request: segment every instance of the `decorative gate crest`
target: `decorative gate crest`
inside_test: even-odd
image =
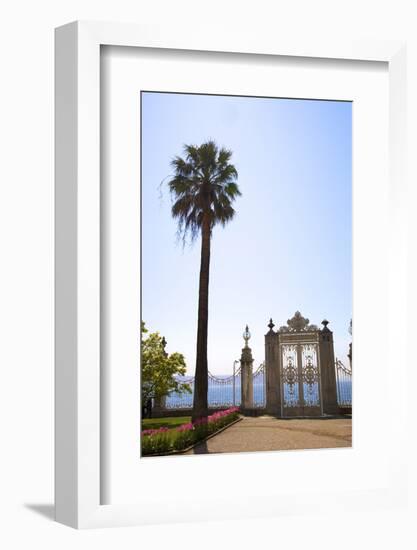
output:
[[[281,326],[279,330],[281,332],[291,332],[312,331],[317,331],[318,329],[316,325],[309,325],[309,319],[303,317],[299,311],[296,311],[293,317],[287,320],[287,326]]]

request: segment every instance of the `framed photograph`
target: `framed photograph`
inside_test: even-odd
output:
[[[391,41],[283,42],[275,37],[204,31],[180,36],[172,30],[119,24],[75,22],[56,29],[56,520],[76,528],[303,513],[311,509],[399,505],[405,500],[406,478],[400,466],[404,461],[404,408],[396,403],[406,388],[406,336],[396,330],[396,319],[406,318],[405,300],[398,298],[398,288],[406,287],[406,264],[399,246],[405,227],[405,44]],[[396,364],[394,396],[391,365]]]

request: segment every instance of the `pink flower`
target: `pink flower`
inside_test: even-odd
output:
[[[141,436],[151,436],[162,433],[167,432],[169,429],[166,427],[161,427],[158,429],[151,429],[143,430],[141,434],[143,435]]]
[[[196,427],[202,425],[207,424],[208,420],[208,419],[204,417],[199,419],[198,419],[192,424]]]
[[[189,431],[194,429],[194,427],[192,423],[187,423],[182,425],[177,428],[177,431],[182,432]]]

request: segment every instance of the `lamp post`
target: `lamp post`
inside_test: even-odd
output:
[[[245,330],[243,334],[243,338],[245,342],[245,348],[248,348],[248,342],[251,337],[251,334],[249,330],[248,325],[246,325]]]
[[[233,365],[233,384],[232,382],[233,390],[233,406],[235,406],[236,402],[235,396],[235,392],[236,388],[235,389],[236,365],[241,361],[237,360],[234,360]]]
[[[247,324],[243,333],[243,337],[245,344],[242,350],[241,359],[241,410],[248,410],[253,408],[253,360],[251,348],[248,345],[248,341],[252,337]]]

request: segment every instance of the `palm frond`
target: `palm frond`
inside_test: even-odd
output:
[[[235,211],[232,204],[241,193],[237,185],[238,173],[234,165],[229,162],[232,156],[232,152],[224,148],[219,148],[212,139],[201,145],[184,145],[184,157],[177,156],[170,162],[174,172],[173,177],[167,182],[173,200],[172,209],[172,216],[178,220],[178,233],[182,236],[184,243],[187,235],[191,236],[191,242],[195,239],[201,228],[204,219],[209,220],[211,229],[217,224],[224,225],[233,218]]]

